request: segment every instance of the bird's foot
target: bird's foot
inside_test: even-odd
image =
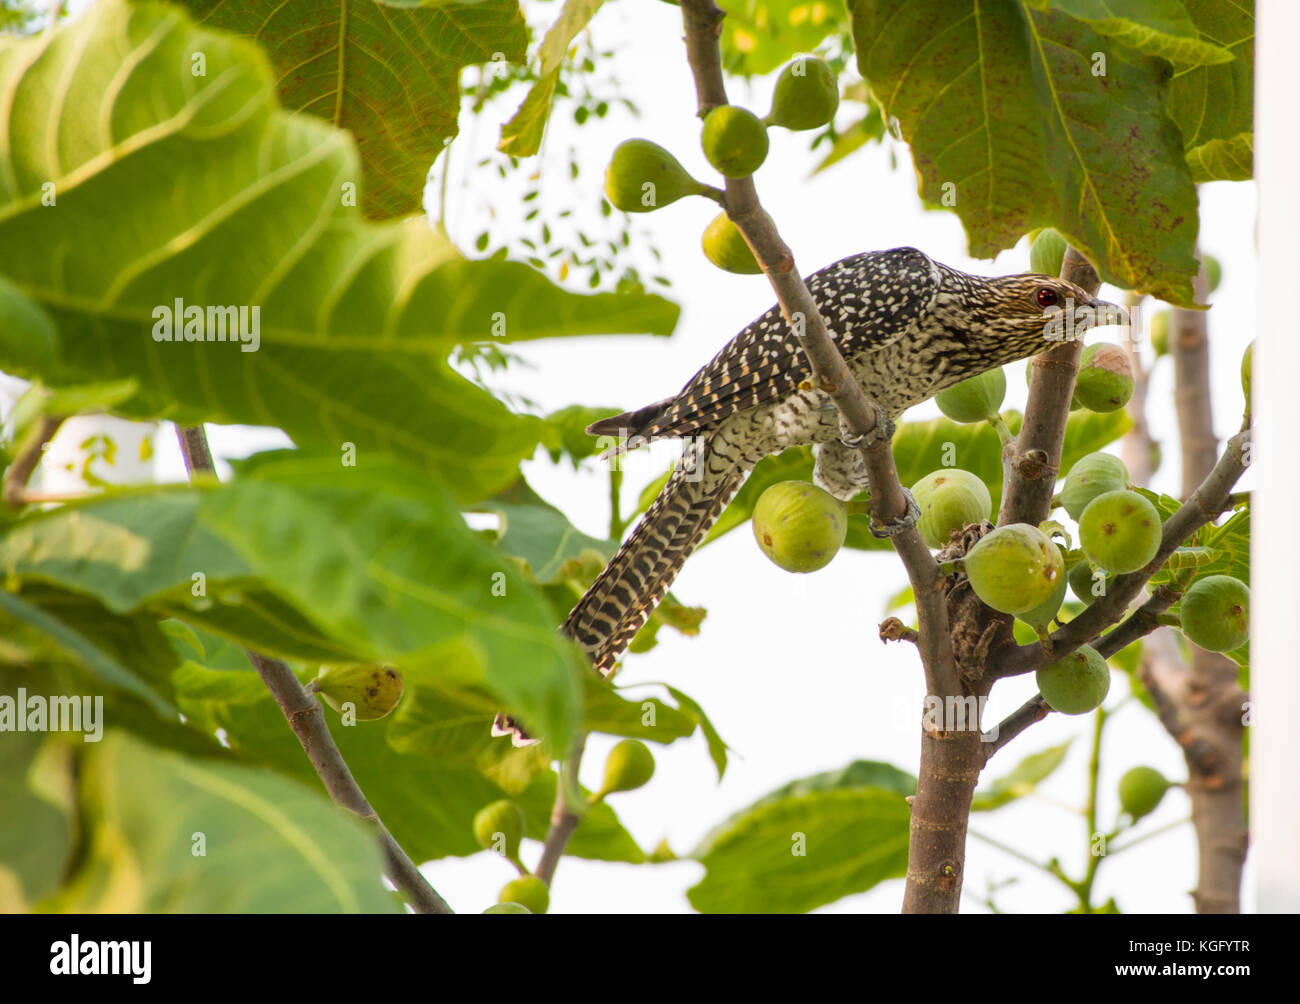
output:
[[[910,491],[905,488],[900,488],[906,500],[907,507],[903,516],[882,521],[873,516],[869,528],[872,535],[879,539],[888,539],[915,527],[919,519],[920,513],[919,505]]]
[[[864,434],[856,434],[848,428],[842,416],[839,421],[840,440],[843,445],[851,449],[860,449],[872,446],[879,442],[890,442],[896,430],[895,423],[882,408],[873,405],[875,413],[875,423],[871,430]]]

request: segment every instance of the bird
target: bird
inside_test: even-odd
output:
[[[775,305],[738,333],[672,397],[590,424],[587,433],[618,440],[604,455],[613,457],[665,437],[685,440],[681,461],[641,519],[559,628],[583,649],[598,674],[611,676],[624,650],[652,613],[689,557],[760,460],[796,446],[814,446],[814,481],[838,498],[848,499],[869,485],[859,442],[849,436],[829,395],[818,387],[794,329]],[[850,373],[882,413],[876,435],[892,437],[893,421],[907,409],[962,381],[1057,345],[1066,322],[1077,338],[1089,327],[1126,320],[1123,310],[1063,278],[1031,273],[994,277],[975,276],[937,262],[916,248],[902,247],[847,256],[807,277],[806,284]],[[500,714],[492,730],[522,743],[533,740],[516,720]],[[914,524],[917,511],[909,495],[909,514],[891,525],[873,525],[873,532],[886,537]]]

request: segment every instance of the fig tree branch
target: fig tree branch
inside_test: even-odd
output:
[[[746,240],[775,291],[781,310],[808,360],[816,385],[832,399],[850,435],[870,444],[861,448],[871,486],[872,517],[881,522],[902,517],[908,509],[888,439],[871,436],[885,416],[852,376],[831,337],[817,305],[795,265],[794,256],[761,204],[752,178],[727,179],[722,204]],[[952,649],[942,578],[937,564],[914,527],[891,538],[906,569],[914,591],[921,637],[918,643],[930,695],[955,696],[962,694]],[[687,55],[694,80],[700,117],[728,102],[723,78],[719,38],[724,13],[713,0],[681,0]]]
[[[406,897],[417,913],[452,914],[451,908],[432,887],[386,828],[358,785],[330,733],[319,701],[309,694],[285,662],[247,650],[247,656],[280,708],[330,797],[336,803],[369,823],[377,833],[385,862],[384,873]],[[215,477],[216,473],[204,427],[178,427],[178,436],[187,469],[192,481],[196,474]]]
[[[550,886],[558,863],[572,835],[582,818],[582,809],[573,805],[570,800],[579,791],[577,775],[585,746],[585,735],[579,735],[570,755],[556,778],[556,794],[549,826],[543,845],[543,850],[534,874]]]
[[[27,486],[32,475],[44,456],[46,448],[64,421],[64,416],[42,416],[37,427],[4,474],[2,492],[3,501],[11,507],[20,508],[28,504],[48,500],[43,496],[29,492]]]

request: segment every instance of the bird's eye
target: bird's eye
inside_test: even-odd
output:
[[[1049,287],[1041,287],[1037,290],[1036,299],[1040,307],[1046,308],[1054,306],[1059,303],[1059,297],[1057,291]]]

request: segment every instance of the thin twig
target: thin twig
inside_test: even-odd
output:
[[[44,457],[48,445],[64,421],[64,416],[42,416],[37,428],[4,474],[2,493],[3,501],[11,507],[20,508],[26,505],[50,500],[63,501],[63,496],[56,499],[28,491],[27,485],[36,468]]]
[[[1034,696],[1000,722],[995,733],[986,733],[985,764],[996,753],[1024,731],[1037,722],[1043,720],[1052,710],[1040,693]]]
[[[433,888],[384,825],[355,780],[329,730],[320,704],[303,686],[285,662],[247,650],[247,656],[280,708],[330,797],[338,805],[349,810],[373,826],[377,832],[385,862],[385,874],[408,899],[416,913],[452,914],[451,908]],[[190,477],[216,474],[206,435],[202,426],[188,428],[178,427],[178,438]]]
[[[544,840],[542,853],[534,874],[550,886],[559,861],[563,854],[569,840],[581,820],[583,813],[582,809],[571,804],[570,798],[578,791],[577,775],[585,745],[585,735],[579,735],[573,749],[561,772],[557,776],[557,788],[549,828]]]

